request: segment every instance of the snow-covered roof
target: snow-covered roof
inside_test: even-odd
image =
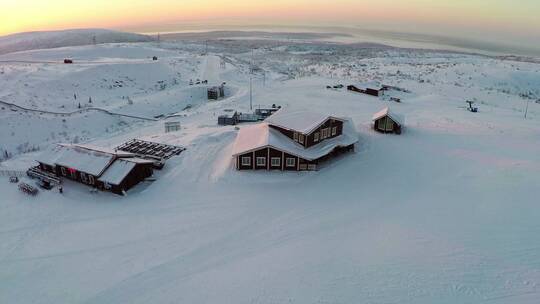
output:
[[[282,108],[266,119],[265,122],[272,125],[286,129],[293,130],[304,134],[308,134],[310,133],[330,118],[338,120],[342,120],[342,119],[327,114],[323,114],[302,109],[294,109],[296,110]]]
[[[138,164],[152,164],[156,162],[155,160],[144,159],[142,158],[132,157],[134,158],[127,158],[123,159],[123,160],[131,162]]]
[[[138,164],[151,164],[154,162],[149,160],[138,158],[128,158],[124,159],[120,158],[121,159],[117,159],[110,167],[109,166],[103,174],[99,179],[99,181],[113,185],[119,185],[125,178],[133,169]]]
[[[333,138],[325,140],[309,148],[305,148],[292,140],[277,130],[271,127],[265,122],[259,124],[243,127],[238,134],[233,149],[233,156],[240,155],[266,147],[270,147],[307,160],[314,160],[326,155],[336,148],[348,146],[358,141],[358,136],[352,122],[348,119],[344,119],[343,134]]]
[[[404,116],[400,114],[397,114],[391,111],[389,107],[387,107],[378,112],[373,115],[372,120],[374,121],[386,116],[390,117],[393,121],[400,125],[403,125],[404,123]]]
[[[370,88],[378,90],[381,88],[381,84],[377,81],[369,81],[365,82],[352,84],[354,86],[360,89],[365,89]]]
[[[88,144],[75,144],[77,145],[71,144],[61,144],[59,145],[70,146],[74,146],[79,147],[85,149],[101,152],[105,153],[114,154],[119,157],[131,157],[136,155],[134,154],[126,151],[122,151],[110,148],[105,147],[101,147]]]
[[[122,159],[117,159],[103,174],[99,179],[99,181],[113,185],[119,185],[130,172],[135,168],[136,164],[135,162],[130,162],[126,160]]]
[[[60,144],[54,148],[43,153],[36,159],[39,162],[54,166],[55,165],[71,168],[96,176],[100,176],[116,157],[116,156],[125,157],[132,155],[124,152],[117,153],[113,150],[81,145],[65,144]]]

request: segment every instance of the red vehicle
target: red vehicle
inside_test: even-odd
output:
[[[20,183],[18,187],[19,187],[20,191],[21,191],[28,194],[33,196],[37,195],[38,191],[38,189],[28,184],[24,183]]]

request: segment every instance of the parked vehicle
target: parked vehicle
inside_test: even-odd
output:
[[[44,180],[41,180],[37,182],[37,185],[41,188],[46,190],[50,190],[55,186],[49,182]]]
[[[38,194],[38,189],[26,183],[20,183],[18,187],[19,187],[19,190],[27,194],[34,196]]]

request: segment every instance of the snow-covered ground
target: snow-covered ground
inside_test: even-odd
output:
[[[167,163],[154,182],[136,186],[126,197],[91,191],[86,187],[66,181],[63,194],[42,190],[36,198],[24,195],[4,177],[0,177],[0,303],[537,303],[540,298],[540,187],[540,68],[537,64],[455,53],[308,43],[245,40],[213,41],[209,47],[209,55],[203,55],[205,44],[197,41],[102,45],[22,52],[0,56],[0,60],[12,60],[0,65],[0,100],[34,110],[72,112],[91,105],[112,112],[150,118],[177,114],[172,118],[150,121],[91,112],[63,115],[20,110],[4,104],[0,108],[0,149],[14,155],[0,164],[0,170],[24,170],[41,151],[57,142],[85,142],[110,148],[134,137],[187,146],[187,150]],[[256,68],[253,93],[254,105],[278,105],[309,109],[352,118],[360,135],[356,152],[327,164],[318,172],[237,172],[232,167],[231,151],[237,132],[234,127],[217,127],[217,116],[225,109],[249,110],[249,67],[252,60]],[[382,83],[407,88],[411,93],[390,93],[404,101],[400,104],[325,86],[337,84]],[[406,117],[406,130],[401,136],[377,134],[371,130],[371,115],[387,106]],[[188,84],[197,78],[227,83],[228,97],[215,103],[206,101],[206,86]],[[163,121],[180,120],[182,131],[163,134]],[[56,61],[68,56],[75,59],[75,64],[23,63],[13,61]],[[475,100],[481,112],[474,114],[465,110],[465,99]],[[528,100],[528,118],[523,117]]]
[[[0,37],[0,54],[4,54],[13,52],[29,50],[54,48],[70,46],[88,45],[106,43],[146,42],[153,41],[152,37],[138,34],[101,29],[71,29],[69,30],[27,32],[14,34]]]

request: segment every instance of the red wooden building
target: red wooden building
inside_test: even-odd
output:
[[[138,158],[134,154],[127,152],[110,150],[105,148],[68,144],[70,145],[59,145],[50,151],[44,153],[36,160],[40,165],[33,169],[78,182],[103,190],[110,191],[117,194],[122,194],[137,184],[153,174],[153,167],[154,161]]]
[[[335,155],[354,150],[354,146],[358,139],[355,129],[351,121],[347,119],[308,111],[281,109],[260,124],[247,126],[240,130],[236,139],[233,153],[236,163],[236,170],[268,170],[297,171],[316,170],[322,162]]]

